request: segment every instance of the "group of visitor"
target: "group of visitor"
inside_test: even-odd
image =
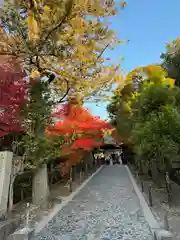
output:
[[[109,154],[106,154],[105,157],[105,164],[108,165],[122,164],[126,164],[124,160],[124,156],[122,151],[117,151],[119,152],[113,152]]]
[[[101,165],[109,165],[122,164],[126,164],[126,159],[125,161],[124,155],[122,150],[117,151],[102,153],[98,153],[94,154],[94,159],[96,159],[96,161],[100,161],[101,163]]]

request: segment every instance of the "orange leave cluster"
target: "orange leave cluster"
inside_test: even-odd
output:
[[[105,121],[104,121],[97,117],[92,116],[89,111],[81,106],[69,104],[65,104],[60,106],[60,108],[53,114],[57,118],[57,122],[52,126],[47,129],[48,136],[61,135],[65,136],[66,142],[62,148],[62,152],[69,155],[68,161],[64,164],[64,168],[67,169],[73,164],[80,162],[83,157],[83,153],[86,151],[90,151],[96,147],[101,147],[104,143],[104,130],[111,129],[111,125]],[[75,157],[74,154],[79,155]]]
[[[69,136],[67,135],[71,134],[76,135],[77,140],[83,138],[84,140],[84,135],[86,135],[86,139],[87,139],[87,135],[102,137],[103,130],[106,129],[111,129],[111,125],[97,117],[92,116],[87,109],[77,105],[65,104],[61,105],[59,109],[54,113],[54,118],[55,116],[58,120],[55,125],[51,126],[47,131],[49,135],[60,135],[60,134]]]
[[[150,66],[152,65],[146,67],[147,72],[151,73],[152,72],[156,70],[156,66]]]

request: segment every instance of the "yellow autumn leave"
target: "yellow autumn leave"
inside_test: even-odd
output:
[[[105,25],[101,17],[105,19],[116,14],[116,8],[113,1],[107,1],[102,4],[102,0],[53,0],[47,1],[43,0],[39,1],[38,0],[30,1],[17,0],[12,3],[11,0],[7,0],[8,4],[4,8],[4,17],[10,19],[10,13],[12,9],[17,11],[17,15],[12,23],[13,27],[16,31],[17,35],[14,40],[14,45],[10,45],[8,41],[4,41],[7,34],[1,34],[0,49],[4,51],[4,42],[6,42],[6,52],[15,52],[21,59],[24,59],[24,66],[29,72],[36,67],[40,73],[42,69],[51,70],[56,76],[52,84],[61,97],[66,87],[88,98],[91,96],[96,96],[109,89],[113,83],[121,81],[120,73],[118,65],[105,65],[106,59],[102,56],[106,49],[114,47],[121,42],[116,37],[114,32]],[[27,19],[18,14],[19,9],[26,9]],[[31,76],[35,75],[32,72]],[[28,37],[26,38],[26,33]]]
[[[32,70],[30,74],[30,78],[33,82],[33,80],[38,80],[39,79],[41,75],[39,71],[36,69],[32,69]]]
[[[103,129],[102,132],[106,135],[112,135],[112,132],[115,130],[113,129]]]

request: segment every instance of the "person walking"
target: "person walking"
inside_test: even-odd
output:
[[[122,160],[121,155],[122,149],[120,152],[119,150],[117,154],[118,156],[118,160],[120,165],[122,165]]]
[[[111,165],[115,164],[116,158],[115,153],[112,153],[111,156]]]
[[[110,164],[110,160],[109,155],[106,154],[105,159],[106,165],[109,165]]]
[[[121,153],[122,164],[125,165],[127,164],[127,162],[124,156],[123,150]]]
[[[116,163],[121,165],[122,164],[121,155],[119,151],[117,152],[116,153]]]

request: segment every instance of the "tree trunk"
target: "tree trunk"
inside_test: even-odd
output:
[[[86,156],[86,162],[88,165],[88,166],[90,169],[91,171],[93,168],[93,164],[94,160],[93,153],[92,152],[88,152]]]
[[[154,162],[152,165],[152,178],[155,183],[159,186],[161,186],[161,182],[160,175],[158,171],[157,166]]]
[[[47,164],[43,164],[40,168],[36,170],[33,177],[32,188],[32,203],[36,205],[41,205],[45,203],[45,204],[47,203],[47,199],[49,195],[48,177],[47,168]]]
[[[150,165],[152,165],[150,161],[148,161],[148,175],[152,180],[152,166]]]

